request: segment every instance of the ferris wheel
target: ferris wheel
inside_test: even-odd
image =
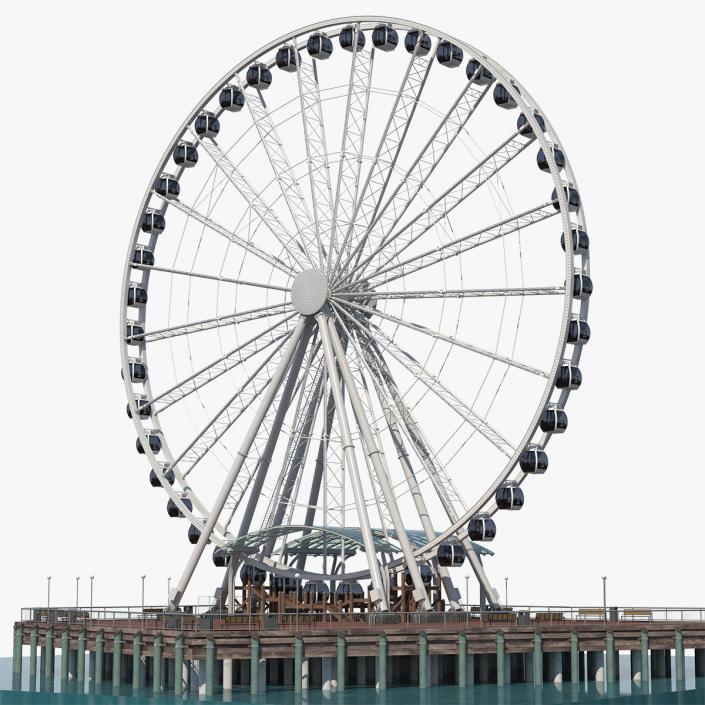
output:
[[[429,27],[394,17],[347,17],[306,27],[274,40],[233,68],[206,93],[173,137],[146,189],[129,243],[121,295],[120,333],[123,377],[139,450],[151,463],[150,483],[166,492],[168,515],[184,520],[184,536],[195,546],[169,604],[176,608],[208,544],[216,566],[240,566],[248,579],[290,580],[294,575],[317,587],[333,580],[349,590],[369,578],[374,609],[389,610],[389,572],[404,571],[419,609],[431,609],[427,585],[435,575],[453,608],[461,605],[451,569],[467,560],[491,603],[499,600],[482,566],[480,546],[501,531],[502,513],[523,507],[525,479],[547,471],[547,440],[567,429],[566,399],[582,383],[578,362],[591,333],[586,319],[590,294],[589,243],[580,194],[568,158],[550,122],[524,86],[497,63],[472,46]],[[542,480],[531,479],[531,491],[539,491]]]

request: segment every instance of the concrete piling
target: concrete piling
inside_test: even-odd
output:
[[[675,669],[676,681],[680,683],[684,681],[685,675],[685,659],[682,630],[678,629],[675,632]]]
[[[388,651],[387,646],[387,639],[386,635],[379,635],[378,640],[377,668],[376,679],[376,686],[378,690],[385,690],[387,686],[387,655]]]
[[[122,653],[122,634],[119,632],[114,635],[113,642],[113,656],[112,679],[112,684],[114,692],[119,692],[121,681]]]
[[[534,641],[533,660],[533,681],[534,685],[540,685],[543,681],[543,662],[542,639],[541,633],[535,632],[533,637]]]
[[[208,699],[212,698],[214,690],[215,674],[215,642],[212,637],[206,640],[206,696]]]
[[[152,669],[152,689],[155,694],[161,692],[162,684],[162,665],[163,639],[161,633],[154,638],[153,646]]]
[[[344,691],[346,683],[346,643],[344,635],[338,635],[336,642],[336,673],[337,687],[338,691]]]
[[[429,683],[428,682],[428,642],[426,632],[419,632],[418,653],[418,661],[419,667],[418,688],[427,688]]]
[[[33,627],[30,633],[30,651],[29,674],[29,688],[30,692],[34,692],[36,690],[37,680],[37,657],[38,635],[38,631],[36,627]]]

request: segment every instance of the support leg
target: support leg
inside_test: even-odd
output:
[[[82,694],[85,692],[85,667],[86,645],[86,631],[82,630],[79,634],[78,638],[77,659],[77,667],[76,674],[77,688],[76,686],[77,693]]]
[[[162,685],[162,658],[163,640],[161,635],[157,635],[154,640],[153,647],[152,689],[154,693],[160,693]]]
[[[543,663],[542,640],[541,633],[534,633],[533,669],[533,682],[535,686],[539,685],[543,683]]]
[[[337,687],[338,691],[344,691],[346,682],[346,643],[344,635],[338,635],[337,640],[336,665],[336,673]]]
[[[132,671],[132,687],[133,693],[138,693],[141,687],[142,681],[142,637],[139,633],[134,635],[133,640]]]
[[[29,675],[29,688],[30,692],[34,692],[36,690],[37,682],[37,657],[38,635],[38,630],[34,626],[30,634],[30,652]]]

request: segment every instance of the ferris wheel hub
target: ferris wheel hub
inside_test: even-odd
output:
[[[308,269],[299,273],[294,280],[292,287],[292,303],[296,310],[302,315],[309,316],[318,313],[323,307],[328,299],[329,291],[328,282],[324,273],[317,269]]]

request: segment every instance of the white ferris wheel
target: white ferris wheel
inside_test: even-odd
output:
[[[291,582],[294,576],[321,593],[332,584],[353,593],[367,579],[374,610],[392,610],[388,576],[403,570],[418,610],[433,608],[426,587],[436,579],[451,607],[461,607],[450,569],[467,561],[492,605],[499,599],[483,569],[480,546],[501,531],[501,512],[522,508],[526,479],[548,469],[547,441],[567,428],[566,402],[582,380],[577,363],[590,334],[587,318],[590,293],[588,238],[580,195],[570,164],[551,124],[523,84],[476,48],[431,28],[401,19],[369,16],[344,18],[302,28],[273,41],[232,69],[208,91],[173,137],[144,194],[128,249],[121,295],[120,333],[123,377],[139,450],[151,463],[151,484],[167,492],[169,515],[180,519],[194,548],[170,603],[176,608],[208,543],[216,565],[240,568],[243,580]],[[540,491],[541,479],[531,478],[529,491]]]

